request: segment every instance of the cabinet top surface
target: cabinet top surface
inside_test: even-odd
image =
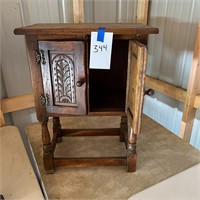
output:
[[[117,35],[126,35],[147,34],[156,34],[160,31],[156,28],[151,26],[135,23],[80,23],[82,24],[76,23],[49,23],[47,24],[36,24],[28,26],[17,28],[13,32],[17,35],[68,35],[79,35],[83,34],[90,35],[91,31],[98,31],[99,26],[100,27],[104,27],[106,32],[112,32]]]

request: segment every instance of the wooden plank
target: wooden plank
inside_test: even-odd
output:
[[[173,98],[183,103],[184,103],[186,98],[187,92],[186,90],[175,86],[165,82],[152,77],[146,75],[145,82],[145,86],[156,91],[161,93],[165,95]],[[194,106],[195,109],[200,109],[200,95],[196,95],[195,97]]]
[[[172,85],[163,81],[159,80],[149,76],[146,76],[145,81],[145,86],[161,93],[168,96],[173,98],[181,102],[185,102],[186,94],[186,90],[183,89]]]
[[[131,122],[131,126],[134,134],[139,134],[141,129],[141,117],[143,101],[144,93],[145,74],[146,70],[147,55],[147,51],[146,46],[136,41],[130,41],[129,46],[128,70],[127,86],[127,90],[126,92],[127,96],[126,101],[126,112],[128,117]]]
[[[199,109],[200,109],[200,95],[197,95],[195,98],[194,104],[194,108]]]
[[[33,94],[31,93],[32,94],[27,94],[19,96],[11,97],[3,99],[2,98],[0,102],[1,104],[1,108],[3,113],[7,113],[21,110],[34,107],[35,106]]]
[[[73,0],[73,13],[74,23],[83,23],[84,21],[84,5],[83,0]]]
[[[54,158],[54,165],[57,167],[65,166],[76,167],[80,167],[97,166],[125,166],[126,164],[126,157],[99,157],[101,158],[95,157],[85,157],[81,158]]]
[[[62,136],[71,136],[69,137],[76,136],[116,136],[120,135],[120,129],[118,128],[111,128],[107,129],[62,129]]]
[[[113,32],[113,34],[117,35],[133,37],[138,34],[142,35],[145,34],[145,35],[150,34],[157,34],[159,31],[159,29],[154,27],[136,23],[80,23],[82,24],[74,23],[48,23],[46,24],[36,24],[24,27],[16,28],[13,32],[17,35],[48,35],[62,35],[69,36],[82,35],[82,36],[91,34],[91,31],[97,31],[99,27],[105,27],[106,31],[109,32]]]
[[[200,75],[200,24],[199,22],[197,37],[195,45],[194,53],[193,54],[193,58],[190,75],[187,91],[185,103],[182,120],[181,125],[180,133],[180,137],[189,142],[191,136],[194,118],[195,118],[196,110],[194,107],[196,96],[199,95],[200,91],[200,83],[199,79]],[[197,99],[198,101],[198,96]]]
[[[91,112],[89,111],[88,115],[93,116],[124,116],[125,115],[125,111],[102,111],[98,110],[100,111],[93,111]]]
[[[0,127],[5,126],[5,121],[3,113],[1,109],[0,110]]]
[[[149,0],[138,0],[137,3],[137,23],[141,23],[146,25],[148,21],[148,14]]]

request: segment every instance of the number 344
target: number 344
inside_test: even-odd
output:
[[[107,45],[93,45],[93,52],[96,53],[104,51],[107,51]]]

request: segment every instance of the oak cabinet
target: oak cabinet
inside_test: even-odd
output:
[[[37,117],[41,124],[42,130],[43,153],[44,167],[47,173],[53,173],[56,166],[66,166],[127,165],[127,171],[132,172],[136,170],[136,140],[141,128],[141,117],[144,93],[144,84],[147,59],[147,47],[140,41],[149,34],[157,34],[159,29],[139,24],[36,24],[27,27],[15,28],[15,34],[25,34],[29,62],[34,92]],[[120,142],[125,142],[127,153],[126,157],[74,158],[56,158],[54,154],[56,143],[61,142],[63,136],[80,136],[112,135],[120,135]],[[91,31],[97,31],[99,27],[105,27],[106,32],[113,32],[114,37],[113,40],[111,60],[111,66],[109,70],[101,69],[89,69],[90,49],[90,39]],[[120,129],[100,129],[78,130],[62,129],[59,118],[61,116],[68,116],[71,115],[121,115]],[[53,117],[53,136],[51,139],[47,125],[49,117]],[[128,122],[131,128],[128,132]]]
[[[85,53],[85,42],[79,41],[38,41],[38,48],[42,57],[40,62],[44,92],[45,97],[47,98],[47,102],[45,102],[46,110],[49,115],[60,114],[66,114],[73,115],[71,114],[82,115],[86,115],[86,76]]]

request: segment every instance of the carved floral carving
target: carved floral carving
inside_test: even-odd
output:
[[[57,105],[65,105],[74,104],[76,103],[75,88],[75,73],[74,60],[74,56],[73,54],[59,53],[51,52],[51,61],[52,67],[51,65],[52,75],[52,79],[54,94],[54,104]]]

